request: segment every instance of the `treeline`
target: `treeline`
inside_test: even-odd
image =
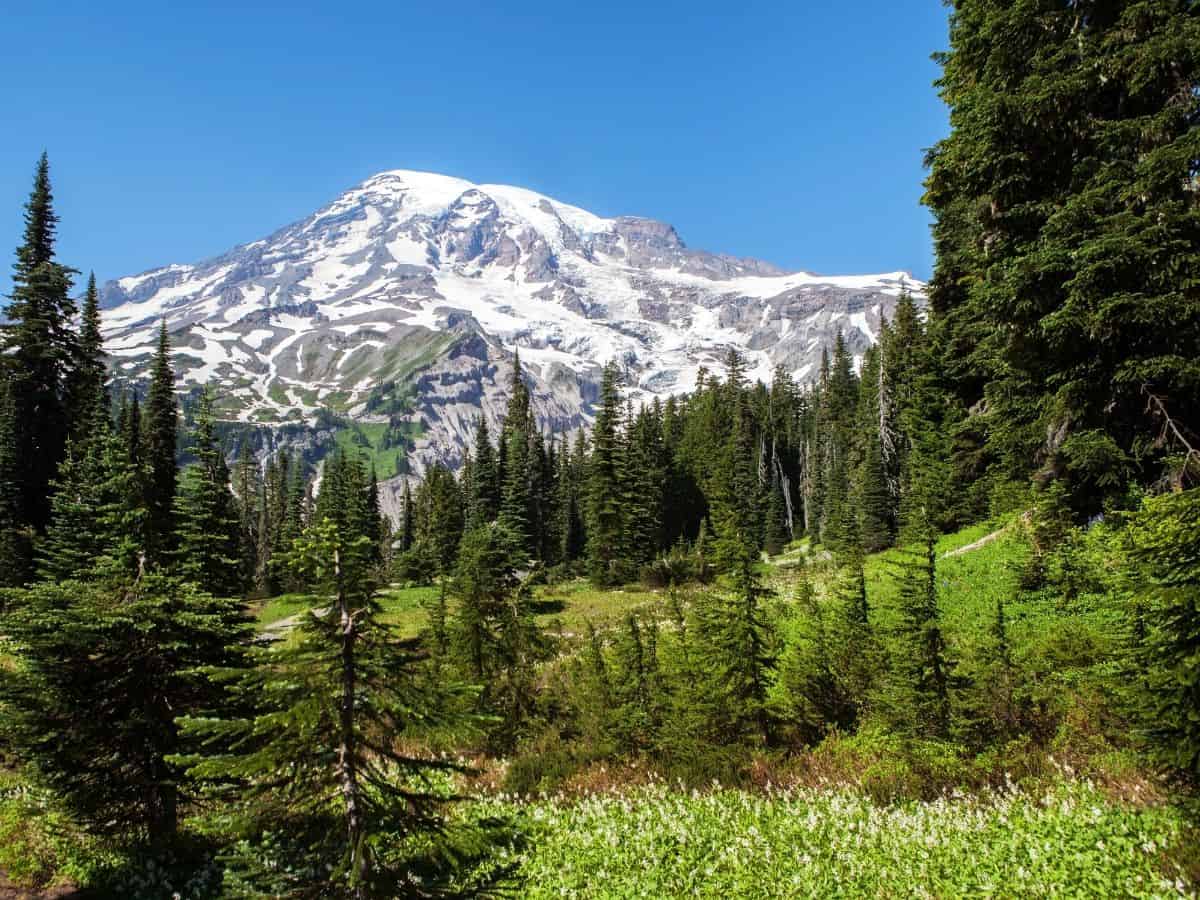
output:
[[[397,536],[395,571],[399,577],[426,581],[452,570],[463,535],[490,522],[501,522],[517,539],[522,554],[554,575],[585,574],[597,585],[616,585],[645,578],[658,584],[677,579],[698,547],[707,567],[726,572],[742,552],[778,554],[786,544],[805,535],[833,550],[858,548],[873,552],[892,545],[910,512],[920,506],[945,529],[979,511],[950,490],[936,420],[946,399],[931,385],[933,356],[928,328],[908,292],[900,297],[893,323],[882,322],[879,342],[855,366],[840,332],[812,384],[800,386],[780,367],[769,385],[747,382],[743,357],[733,349],[720,376],[701,368],[694,392],[636,406],[622,397],[620,369],[613,363],[605,367],[593,426],[570,439],[544,436],[535,423],[518,356],[514,361],[508,404],[496,441],[481,416],[470,453],[458,475],[434,465],[413,492],[406,484]]]

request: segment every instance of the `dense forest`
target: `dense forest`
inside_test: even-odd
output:
[[[210,389],[191,391],[183,418],[165,321],[146,384],[117,387],[104,352],[97,286],[56,257],[57,219],[47,156],[38,161],[3,330],[0,398],[0,761],[88,848],[96,890],[115,896],[395,897],[532,891],[519,853],[538,836],[515,818],[467,798],[500,791],[526,796],[620,780],[664,780],[684,790],[845,777],[881,804],[1050,778],[1064,762],[1100,780],[1142,777],[1191,797],[1200,766],[1200,6],[1189,1],[1019,4],[957,1],[938,87],[951,111],[951,134],[928,152],[925,203],[933,213],[936,272],[923,292],[902,295],[874,345],[856,360],[839,335],[809,384],[778,369],[769,384],[749,381],[737,349],[689,393],[644,401],[608,363],[590,427],[568,436],[541,430],[516,350],[499,434],[481,417],[465,466],[432,468],[406,483],[398,521],[382,516],[376,473],[350,449],[332,451],[316,469],[285,453],[226,455]],[[586,591],[620,612],[566,617],[563,597]],[[388,602],[408,590],[420,594],[418,624],[406,629]],[[962,578],[962,553],[996,549],[992,562]],[[274,602],[296,613],[264,629],[261,611]]]

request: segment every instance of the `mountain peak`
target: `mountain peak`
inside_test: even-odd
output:
[[[405,169],[375,174],[302,221],[204,262],[169,266],[110,282],[104,289],[106,338],[118,375],[140,378],[152,349],[156,322],[165,317],[174,338],[180,384],[216,383],[224,416],[268,424],[311,420],[322,407],[353,417],[377,415],[383,405],[400,415],[401,395],[411,397],[413,424],[425,432],[431,459],[455,460],[480,409],[494,416],[504,388],[499,371],[518,346],[535,388],[535,403],[546,427],[562,430],[586,421],[602,364],[617,359],[635,397],[690,390],[700,366],[718,369],[731,346],[747,355],[752,375],[766,379],[779,366],[801,381],[813,375],[821,350],[841,329],[852,351],[860,355],[873,340],[903,286],[921,287],[905,273],[832,277],[784,272],[768,263],[690,249],[670,224],[635,216],[603,217],[531,190]],[[466,321],[474,335],[471,353],[452,352]]]

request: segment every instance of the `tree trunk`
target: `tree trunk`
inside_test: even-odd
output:
[[[357,752],[354,724],[356,677],[355,647],[357,636],[355,622],[345,590],[339,550],[334,548],[334,569],[337,592],[336,601],[340,617],[341,635],[342,694],[339,721],[339,773],[345,810],[347,833],[350,852],[350,874],[354,898],[366,898],[369,875],[369,862],[364,845],[365,829],[363,820],[361,793],[356,765]]]

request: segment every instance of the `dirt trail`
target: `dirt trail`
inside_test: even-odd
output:
[[[0,900],[68,900],[81,896],[73,886],[64,885],[43,889],[27,889],[16,886],[8,879],[4,872],[0,869]]]
[[[994,541],[1003,535],[1007,531],[1009,526],[1005,526],[965,546],[946,552],[941,555],[942,559],[958,556],[978,549]]]
[[[263,642],[280,640],[301,621],[301,617],[310,614],[320,617],[328,613],[328,608],[318,608],[305,610],[275,621],[264,627],[256,639]],[[4,897],[0,895],[0,900]]]

